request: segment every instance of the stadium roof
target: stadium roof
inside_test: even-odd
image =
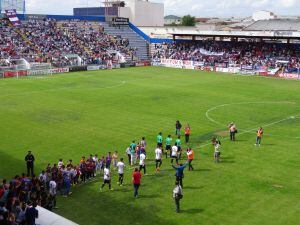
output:
[[[170,19],[177,20],[182,18],[174,15],[167,15],[169,16],[165,16],[164,19]]]
[[[275,19],[271,20],[264,20],[258,21],[245,28],[244,30],[251,31],[300,31],[300,19]]]
[[[191,28],[175,27],[167,32],[174,37],[179,36],[189,36],[196,37],[194,36],[212,37],[228,37],[251,38],[260,38],[283,39],[300,39],[300,19],[275,19],[273,20],[264,20],[255,22],[251,24],[243,23],[237,25],[242,25],[239,30],[237,26],[234,30],[234,28],[237,24],[235,23],[229,26],[227,24],[227,29],[211,30],[204,30],[195,28],[195,27]]]
[[[257,31],[235,30],[212,30],[212,31],[196,29],[190,29],[178,27],[179,28],[172,28],[172,32],[167,32],[174,37],[179,36],[189,36],[194,37],[198,36],[207,37],[227,37],[246,38],[261,38],[282,39],[300,39],[300,31]]]

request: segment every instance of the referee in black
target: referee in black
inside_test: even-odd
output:
[[[28,153],[25,157],[26,164],[27,168],[27,176],[33,176],[34,174],[33,169],[34,171],[34,163],[35,159],[31,152],[32,151],[28,151]]]

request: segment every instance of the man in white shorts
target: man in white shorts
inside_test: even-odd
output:
[[[139,170],[140,172],[143,168],[144,171],[144,174],[146,174],[146,167],[145,162],[146,156],[144,152],[143,151],[140,155],[140,161],[139,165],[140,165]]]
[[[109,190],[113,190],[111,187],[111,179],[110,172],[109,168],[105,168],[104,171],[104,182],[101,187],[100,190],[101,192],[103,188],[107,183],[109,186]]]
[[[155,152],[156,168],[156,172],[159,172],[160,170],[160,168],[162,164],[162,151],[161,147],[157,146],[156,150],[155,148]]]
[[[217,142],[215,142],[214,146],[215,152],[214,150],[214,155],[215,163],[219,163],[221,153],[220,152],[220,147],[221,147],[219,143]]]
[[[118,163],[117,164],[118,172],[119,176],[118,183],[121,187],[123,185],[124,173],[125,163],[124,165],[123,159],[122,157]]]
[[[57,208],[56,205],[56,199],[57,189],[57,185],[54,179],[50,179],[52,180],[49,183],[49,201],[51,202],[52,208],[55,208],[53,209]]]
[[[174,159],[175,159],[178,166],[178,150],[177,143],[174,143],[176,144],[172,147],[171,152],[171,162],[172,164]]]

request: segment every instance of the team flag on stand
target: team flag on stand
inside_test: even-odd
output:
[[[12,10],[5,10],[5,13],[10,22],[14,25],[12,26],[20,26],[21,24],[21,22],[17,16],[16,10],[14,9],[10,9]]]

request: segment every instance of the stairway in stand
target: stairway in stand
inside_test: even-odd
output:
[[[124,26],[119,28],[117,27],[115,27],[109,26],[109,24],[105,22],[103,22],[100,24],[104,27],[104,31],[109,34],[112,35],[116,36],[120,36],[123,38],[127,38],[129,41],[129,46],[133,48],[137,48],[137,57],[141,60],[148,60],[150,59],[149,54],[149,46],[147,42],[135,32],[128,26]]]

